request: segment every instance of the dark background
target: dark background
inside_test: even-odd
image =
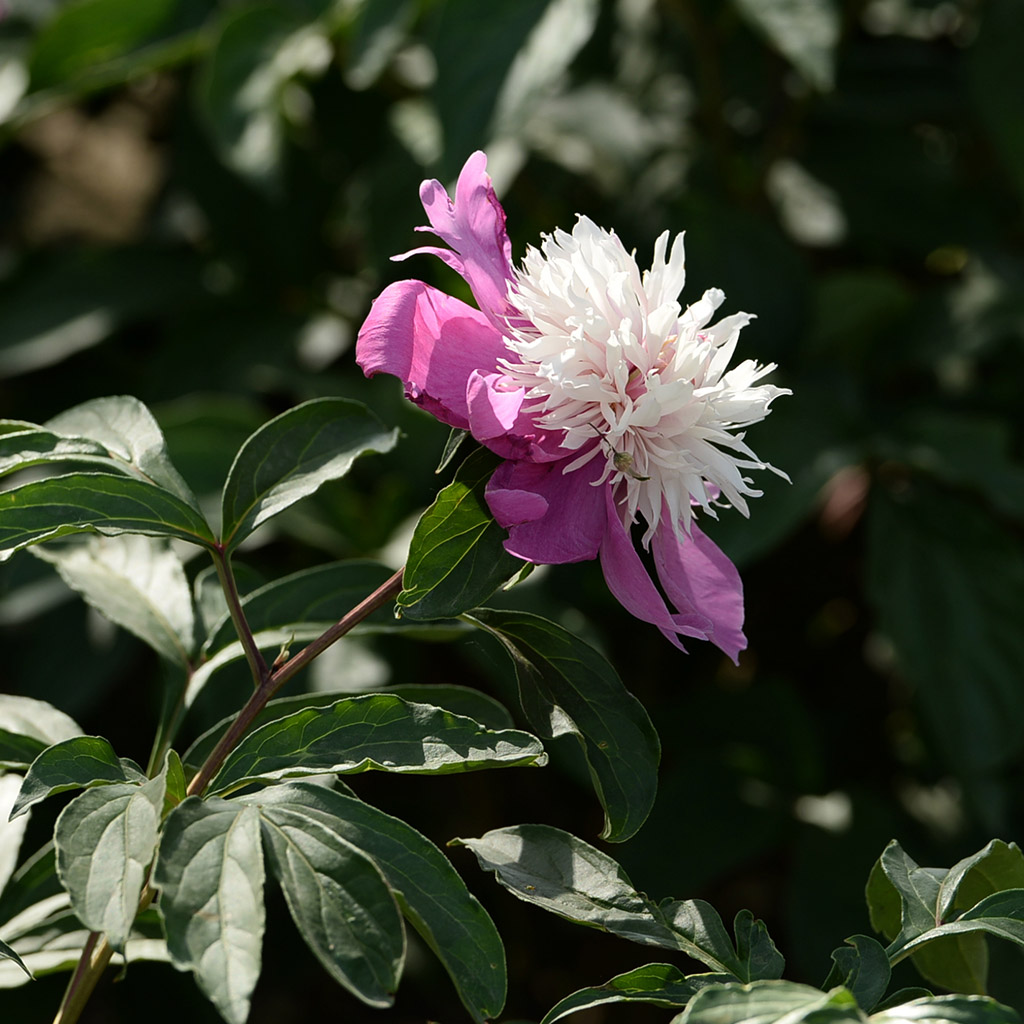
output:
[[[748,522],[734,512],[707,529],[742,567],[750,643],[737,668],[706,644],[682,656],[653,629],[630,619],[608,594],[596,563],[544,570],[504,600],[549,615],[602,648],[649,710],[665,747],[658,804],[636,838],[609,850],[652,897],[709,898],[727,920],[743,906],[763,918],[788,961],[787,978],[820,984],[846,935],[871,932],[862,893],[872,863],[894,836],[918,862],[947,867],[996,836],[1011,842],[1024,832],[1024,465],[1020,462],[1024,355],[1024,6],[1017,0],[803,0],[417,0],[214,2],[198,0],[9,0],[0,42],[0,416],[39,422],[92,396],[133,393],[154,408],[179,467],[198,493],[214,494],[240,441],[266,418],[312,396],[358,397],[406,434],[393,454],[364,460],[349,477],[282,517],[241,557],[257,581],[333,558],[401,551],[400,538],[440,485],[433,474],[447,430],[405,403],[393,379],[364,380],[352,360],[352,341],[372,297],[390,280],[412,274],[464,295],[462,280],[428,257],[396,267],[387,258],[421,243],[417,184],[427,176],[451,182],[472,149],[487,148],[515,255],[583,212],[633,246],[643,267],[659,232],[687,230],[688,302],[713,285],[758,319],[742,333],[742,356],[780,364],[774,381],[794,390],[748,438],[757,453],[790,474],[791,486],[766,474]],[[0,687],[51,701],[144,762],[158,711],[161,669],[154,654],[92,615],[44,564],[22,553],[0,571]],[[357,777],[358,794],[407,819],[438,842],[528,820],[555,824],[595,843],[601,812],[569,749],[548,770],[433,779]],[[571,991],[664,955],[568,924],[511,899],[459,849],[451,857],[494,916],[509,950],[508,1019],[535,1019]],[[334,986],[301,943],[275,893],[252,1024],[328,1019],[402,1021],[467,1019],[431,956],[414,946],[395,1010],[374,1013]],[[453,680],[509,697],[509,668],[480,640],[430,646],[394,639],[353,641],[319,676],[330,686]],[[139,963],[120,984],[102,986],[85,1021],[216,1021],[186,975]],[[5,1020],[49,1020],[65,983],[61,976],[0,994]],[[1024,1010],[1020,951],[992,943],[992,992]],[[185,726],[191,737],[228,709],[246,682],[227,673]],[[53,818],[38,813],[25,848],[43,843]],[[665,1019],[665,1011],[628,1009],[591,1017]]]

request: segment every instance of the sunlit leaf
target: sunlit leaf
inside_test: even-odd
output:
[[[636,833],[647,817],[656,797],[660,741],[642,705],[626,690],[614,669],[597,651],[555,623],[528,613],[475,609],[471,617],[500,640],[515,664],[522,705],[532,726],[547,738],[572,732],[579,741],[587,761],[593,783],[606,815],[602,838],[621,842]]]
[[[396,442],[396,433],[385,429],[378,419],[361,403],[343,399],[325,398],[307,402],[280,415],[263,426],[247,440],[237,455],[224,488],[222,504],[224,545],[230,551],[261,524],[303,498],[312,494],[324,483],[344,476],[358,456],[389,451]]]
[[[54,565],[64,581],[98,611],[142,640],[170,662],[187,668],[195,646],[195,625],[190,588],[181,561],[164,539],[132,535],[110,537],[89,537],[84,543],[65,547],[36,547],[33,553]]]
[[[275,805],[300,806],[372,858],[382,871],[402,911],[444,965],[471,1015],[480,1022],[498,1017],[504,1003],[506,983],[504,950],[498,933],[486,912],[470,892],[442,852],[411,826],[351,796],[320,786],[299,783],[271,787],[248,799],[264,807]]]
[[[308,708],[268,724],[252,732],[231,752],[210,785],[210,793],[226,793],[249,783],[323,774],[354,773],[370,770],[417,774],[442,774],[508,766],[542,766],[547,758],[538,740],[526,733],[513,730],[489,730],[472,720],[428,705],[409,703],[392,694],[381,693],[343,699],[325,708]]]
[[[478,691],[465,687],[442,685],[410,685],[389,686],[386,692],[409,702],[432,705],[472,719],[493,730],[511,729],[514,723],[508,711],[494,699]],[[257,714],[244,735],[251,733],[254,729],[307,708],[326,707],[354,695],[343,691],[318,691],[272,700]],[[184,760],[186,764],[197,766],[204,761],[236,716],[228,716],[198,737],[185,753]]]
[[[8,694],[0,694],[0,766],[14,768],[27,767],[46,747],[81,734],[82,730],[74,720],[47,702],[28,697]]]
[[[859,1009],[852,995],[842,987],[827,993],[806,985],[774,980],[741,984],[711,985],[701,990],[691,1001],[678,1019],[681,1024],[781,1024],[800,1024],[806,1020],[815,1024],[858,1024],[868,1019]]]
[[[9,817],[14,806],[22,781],[20,776],[8,774],[0,774],[0,892],[1,894],[13,874],[18,861],[22,841],[28,821],[27,816],[10,822]]]
[[[179,538],[200,546],[213,547],[214,540],[207,524],[197,512],[174,495],[154,485],[135,479],[104,474],[71,474],[62,477],[37,481],[0,493],[0,560],[6,559],[17,550],[45,540],[78,533],[95,532],[107,534],[131,533]]]
[[[97,736],[77,736],[50,746],[38,755],[29,767],[12,811],[12,817],[22,814],[31,806],[55,794],[76,789],[130,782],[135,783],[145,782],[145,777],[134,763],[127,759],[118,758],[108,740]]]
[[[260,972],[265,916],[263,897],[264,871],[258,809],[216,799],[200,800],[191,796],[178,806],[166,820],[153,880],[160,890],[160,909],[165,925],[168,948],[175,966],[192,971],[197,983],[229,1024],[246,1024],[253,990]]]
[[[165,775],[161,774],[141,785],[114,784],[88,790],[73,800],[58,817],[55,833],[58,872],[78,917],[90,929],[105,934],[113,949],[123,951],[137,913],[147,870],[155,854],[166,785]]]
[[[870,1024],[962,1024],[1019,1024],[1021,1018],[1015,1010],[986,997],[956,994],[943,996],[920,998],[895,1006],[870,1016]]]
[[[404,615],[417,619],[451,618],[484,601],[502,584],[521,568],[522,562],[504,551],[505,532],[495,521],[483,497],[486,483],[500,460],[487,449],[478,449],[464,461],[457,471],[453,482],[441,490],[434,502],[423,514],[414,531],[403,579],[404,588],[396,602]]]
[[[618,862],[566,832],[546,825],[522,825],[490,831],[479,839],[456,839],[453,843],[471,848],[484,870],[494,871],[500,884],[521,899],[578,923],[604,930],[643,945],[652,945],[681,951],[719,972],[749,981],[758,969],[780,974],[784,962],[776,951],[765,957],[765,945],[759,941],[757,962],[750,956],[749,927],[751,914],[737,915],[737,934],[748,933],[742,957],[732,943],[716,910],[701,900],[666,900],[658,905],[636,891]]]

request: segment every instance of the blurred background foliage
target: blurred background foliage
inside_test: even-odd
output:
[[[603,648],[650,710],[665,747],[658,806],[640,835],[613,852],[651,896],[706,897],[727,917],[743,906],[765,919],[789,962],[787,977],[820,984],[843,937],[870,930],[861,893],[872,863],[893,835],[919,863],[949,865],[993,837],[1024,839],[1024,476],[1020,430],[1024,414],[1024,3],[1008,0],[6,0],[0,44],[0,413],[36,422],[99,394],[133,393],[155,409],[178,465],[197,492],[215,491],[240,440],[267,417],[311,396],[355,396],[405,432],[401,445],[276,521],[239,557],[249,584],[328,559],[374,554],[399,566],[414,516],[432,500],[446,429],[405,403],[393,379],[363,380],[351,344],[371,299],[388,281],[411,274],[458,292],[462,281],[427,257],[396,267],[387,257],[414,247],[420,179],[451,181],[472,149],[486,148],[516,255],[579,212],[616,231],[645,264],[659,232],[687,230],[690,302],[711,284],[725,289],[728,309],[758,314],[743,336],[744,355],[780,364],[775,380],[795,390],[750,437],[755,450],[791,475],[792,485],[766,477],[749,522],[728,513],[708,530],[739,562],[746,582],[749,647],[737,669],[706,644],[684,657],[610,599],[595,563],[541,571],[502,600],[548,614]],[[157,657],[74,600],[48,565],[22,553],[0,573],[1,687],[49,700],[114,741],[120,754],[145,760],[161,688]],[[557,824],[593,841],[601,814],[569,749],[547,771],[431,779],[359,777],[356,788],[440,842],[527,820]],[[645,962],[642,950],[514,904],[458,850],[454,859],[497,920],[510,954],[509,1018],[536,1018],[567,992]],[[272,921],[252,1022],[309,1021],[331,1005],[348,1020],[462,1019],[454,995],[428,956],[413,955],[394,1011],[368,1011],[334,986],[281,920]],[[509,671],[480,638],[435,646],[369,638],[345,641],[305,684],[358,689],[445,679],[507,694]],[[89,1021],[217,1019],[183,975],[139,964],[96,996]],[[6,1019],[41,1019],[56,1006],[64,979],[49,979],[2,996]],[[992,993],[1024,1010],[1024,965],[1015,949],[993,949]],[[185,726],[193,737],[244,692],[245,678],[225,673]],[[51,823],[39,814],[30,835],[40,845]]]

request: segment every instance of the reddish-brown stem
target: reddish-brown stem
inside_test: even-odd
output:
[[[282,685],[365,618],[400,592],[404,570],[400,569],[376,590],[301,651],[265,677],[228,728],[190,783],[187,791],[187,795],[201,795],[224,761],[247,731],[256,717]]]

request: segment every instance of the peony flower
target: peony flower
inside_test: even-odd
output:
[[[734,660],[744,647],[742,584],[734,565],[695,523],[696,510],[716,517],[716,506],[731,505],[747,516],[747,498],[758,495],[744,470],[769,469],[744,442],[743,428],[764,419],[775,396],[790,392],[759,381],[775,367],[748,360],[728,370],[740,330],[752,317],[741,312],[710,323],[725,295],[713,288],[684,310],[677,301],[685,279],[682,234],[670,244],[667,230],[656,241],[651,269],[642,273],[617,236],[581,216],[570,233],[557,229],[513,267],[504,214],[486,173],[486,156],[478,151],[468,159],[459,177],[453,202],[436,180],[422,183],[420,195],[432,232],[448,245],[420,247],[395,259],[425,252],[437,256],[467,280],[477,308],[414,279],[393,283],[377,298],[357,339],[356,360],[368,376],[384,371],[403,380],[407,397],[447,424],[466,431],[504,459],[488,483],[485,496],[496,521],[508,531],[507,551],[531,563],[554,564],[599,558],[609,589],[630,613],[656,626],[682,650],[681,636],[710,640]],[[649,553],[661,588],[655,584],[632,540],[633,525],[643,526],[640,542]]]

